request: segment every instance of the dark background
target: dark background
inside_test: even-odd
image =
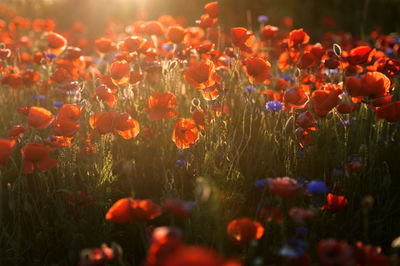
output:
[[[249,27],[249,20],[255,28],[258,24],[257,17],[265,14],[269,19],[268,24],[279,26],[282,16],[289,16],[293,18],[295,28],[302,27],[313,36],[317,36],[329,30],[336,31],[347,31],[360,36],[363,26],[365,32],[370,32],[373,27],[377,25],[381,26],[386,33],[400,31],[400,0],[219,0],[219,22],[223,27],[242,26]],[[101,34],[108,17],[115,17],[124,22],[136,20],[138,12],[144,10],[147,14],[147,19],[156,19],[161,15],[168,14],[175,16],[185,16],[190,25],[194,25],[194,21],[204,13],[203,7],[207,0],[2,0],[0,3],[4,3],[10,7],[14,7],[25,16],[32,17],[50,17],[56,19],[58,27],[66,28],[78,20],[88,26],[90,34],[97,35]],[[324,16],[332,17],[336,23],[335,27],[330,29],[320,22]]]

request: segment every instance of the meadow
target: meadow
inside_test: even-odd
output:
[[[398,33],[388,34],[378,27],[360,37],[344,32],[325,31],[317,40],[286,15],[278,25],[269,25],[267,16],[261,16],[252,28],[219,26],[218,2],[209,2],[199,13],[197,22],[166,14],[154,20],[138,20],[126,23],[113,19],[108,19],[102,34],[93,37],[83,23],[75,22],[71,27],[59,29],[55,20],[44,18],[31,19],[6,6],[0,8],[0,265],[105,265],[188,266],[294,265],[400,265],[400,163],[400,42]],[[333,21],[324,17],[322,23],[328,27]]]

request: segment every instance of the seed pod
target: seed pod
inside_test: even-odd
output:
[[[333,50],[335,54],[337,57],[341,57],[342,50],[340,46],[339,45],[335,43],[334,45],[333,43]]]

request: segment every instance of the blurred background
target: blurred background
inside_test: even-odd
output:
[[[381,26],[385,33],[400,31],[400,0],[219,0],[219,24],[227,29],[234,26],[258,27],[257,17],[262,15],[268,17],[268,24],[280,26],[283,15],[293,18],[295,28],[302,27],[313,36],[318,36],[325,31],[348,31],[359,36],[363,31],[369,32],[377,25]],[[52,18],[56,20],[58,28],[67,28],[77,21],[83,22],[89,29],[89,34],[100,35],[108,18],[112,17],[125,22],[141,19],[150,20],[166,14],[174,16],[184,16],[187,20],[189,25],[194,25],[195,21],[204,13],[203,5],[210,0],[1,0],[0,5],[16,8],[21,15],[33,18]]]

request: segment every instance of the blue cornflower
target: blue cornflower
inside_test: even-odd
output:
[[[258,16],[258,22],[262,23],[260,22],[266,22],[270,19],[266,16],[262,15],[263,16]]]
[[[307,235],[308,231],[308,228],[304,227],[297,227],[295,230],[296,235],[303,236]]]
[[[299,239],[293,238],[289,240],[289,241],[284,247],[279,250],[279,254],[282,256],[290,258],[299,258],[303,256],[305,248],[308,246],[307,242],[304,241]]]
[[[56,58],[56,54],[52,53],[47,53],[46,56],[47,58],[52,59]]]
[[[305,182],[306,181],[305,178],[301,177],[297,177],[296,180],[299,185],[303,185]]]
[[[42,95],[32,95],[31,98],[33,100],[41,100],[41,101],[46,99],[46,96]]]
[[[281,102],[277,101],[270,101],[266,103],[266,109],[269,111],[278,112],[282,110],[283,108],[283,104]]]
[[[327,186],[326,185],[324,181],[319,181],[313,180],[307,184],[307,189],[308,193],[313,194],[321,194],[326,193],[329,191],[329,187]]]
[[[254,185],[255,187],[259,187],[261,188],[266,186],[267,180],[265,177],[264,179],[260,179],[256,181],[255,181]]]
[[[303,151],[298,151],[296,154],[297,158],[304,158],[305,154]]]
[[[162,44],[161,47],[163,50],[169,51],[173,49],[173,45],[165,43],[166,44]]]
[[[59,107],[63,106],[64,103],[62,102],[57,101],[53,103],[54,108],[55,107]]]
[[[257,89],[255,87],[248,85],[250,86],[246,86],[245,90],[250,93],[251,92],[253,92]]]
[[[185,164],[186,166],[186,161],[182,159],[178,160],[177,160],[176,164],[177,168],[180,168],[184,166]]]
[[[178,155],[179,157],[183,157],[184,153],[183,155],[183,151],[179,150],[178,151]]]
[[[290,82],[294,82],[295,80],[294,78],[289,75],[285,74],[279,74],[279,77],[283,78],[285,81]]]

